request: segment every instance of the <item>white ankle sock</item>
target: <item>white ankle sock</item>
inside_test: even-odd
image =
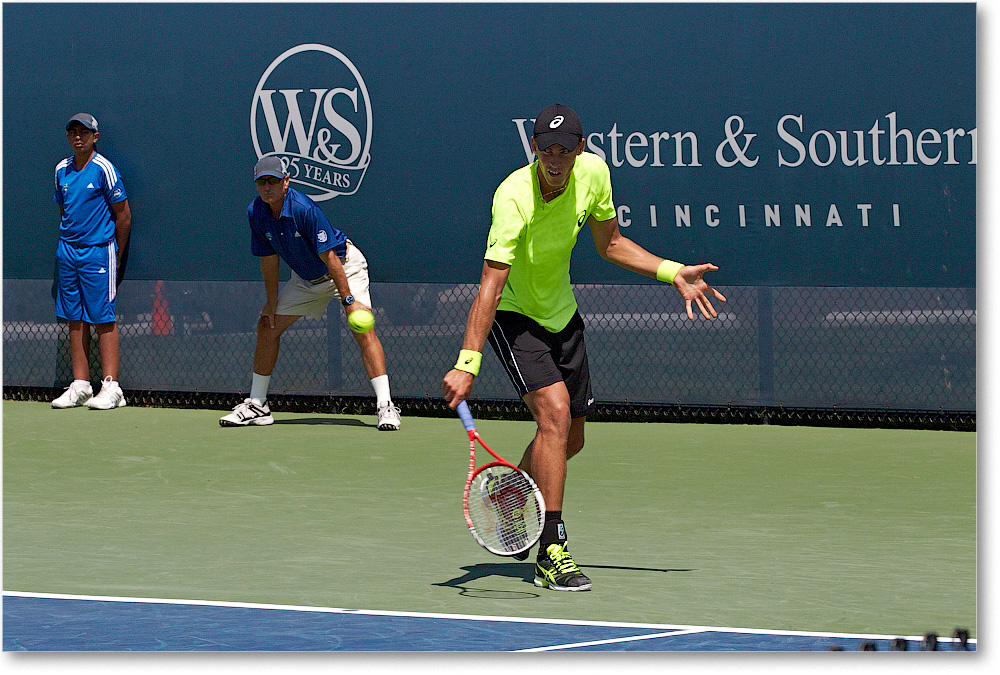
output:
[[[253,375],[251,390],[249,398],[257,405],[261,405],[266,401],[269,385],[270,375],[265,376],[254,372]]]
[[[376,377],[370,380],[376,396],[378,405],[388,403],[391,399],[389,380],[388,374]]]

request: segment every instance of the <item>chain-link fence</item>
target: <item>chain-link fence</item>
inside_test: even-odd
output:
[[[688,320],[678,295],[665,285],[577,285],[575,289],[586,327],[594,393],[600,403],[686,406],[765,406],[822,410],[841,409],[959,411],[974,414],[976,399],[976,301],[974,288],[790,288],[730,287],[720,289],[728,298],[715,321]],[[249,388],[256,324],[264,299],[262,283],[210,281],[125,281],[119,290],[118,310],[121,345],[121,383],[126,390],[231,394],[234,401]],[[372,286],[377,332],[385,349],[393,392],[396,397],[440,398],[440,382],[458,352],[476,285],[379,283]],[[372,396],[358,350],[337,303],[320,320],[302,318],[284,335],[270,390],[275,396]],[[49,280],[4,280],[3,382],[5,387],[63,387],[72,379],[66,325],[55,321]],[[507,400],[515,395],[493,354],[487,353],[474,393],[477,398]],[[92,341],[92,379],[100,379],[96,340]]]

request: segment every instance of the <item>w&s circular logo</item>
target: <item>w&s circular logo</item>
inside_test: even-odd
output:
[[[254,93],[250,116],[250,131],[257,157],[276,156],[282,159],[296,188],[318,201],[356,192],[368,166],[372,129],[372,115],[369,95],[363,79],[353,63],[337,50],[321,44],[302,44],[287,50],[276,58],[263,73]]]

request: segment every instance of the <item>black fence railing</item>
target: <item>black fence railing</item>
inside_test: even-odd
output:
[[[594,393],[603,411],[642,411],[645,418],[782,423],[859,423],[865,419],[891,426],[908,419],[918,426],[933,418],[974,424],[976,401],[976,301],[974,288],[809,288],[730,287],[721,289],[728,298],[715,321],[688,320],[677,294],[664,285],[576,285],[575,290],[586,325]],[[257,318],[264,299],[262,282],[183,281],[125,281],[118,292],[122,385],[135,401],[173,396],[231,407],[249,388]],[[440,382],[460,348],[467,313],[477,285],[379,283],[372,286],[377,331],[385,349],[394,398],[440,405]],[[301,318],[285,335],[271,385],[271,399],[362,400],[372,395],[358,350],[336,303],[322,319]],[[3,380],[5,391],[59,390],[72,380],[66,324],[55,321],[49,280],[4,280]],[[487,352],[473,397],[494,407],[521,406],[495,358]],[[95,339],[93,343],[92,380],[100,379]]]

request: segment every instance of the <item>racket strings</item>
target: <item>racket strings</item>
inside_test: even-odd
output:
[[[476,475],[470,490],[469,514],[477,531],[488,549],[498,552],[514,553],[527,549],[540,532],[544,516],[535,497],[533,487],[521,473],[503,465],[486,468]]]

